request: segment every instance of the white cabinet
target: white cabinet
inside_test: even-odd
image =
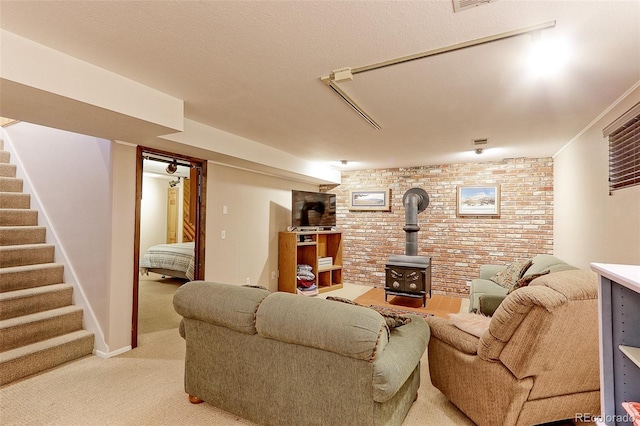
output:
[[[632,425],[632,422],[623,421],[629,418],[621,403],[627,401],[640,402],[640,266],[611,264],[592,263],[591,267],[599,276],[600,348],[601,424],[612,425]]]

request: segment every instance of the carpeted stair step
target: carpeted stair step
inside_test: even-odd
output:
[[[5,209],[30,209],[30,194],[27,194],[19,192],[0,192],[0,208]]]
[[[15,178],[17,169],[16,165],[7,163],[0,163],[0,177],[6,177]]]
[[[0,320],[0,351],[6,351],[48,339],[82,329],[83,309],[72,305],[32,314],[4,320]]]
[[[93,350],[94,340],[94,335],[85,329],[74,332],[5,352],[0,353],[0,386],[55,367],[91,354]]]
[[[0,177],[0,192],[23,192],[23,180],[18,178],[12,177]]]
[[[0,293],[0,320],[3,320],[36,313],[71,305],[73,289],[71,285],[67,284],[55,284],[44,286],[7,292]]]
[[[0,268],[0,292],[5,292],[38,287],[62,283],[64,279],[64,269],[63,265],[55,263],[46,263],[42,264],[20,266],[5,268]]]
[[[0,150],[0,163],[9,163],[10,161],[10,154],[8,151]]]
[[[0,209],[0,226],[38,226],[38,210],[14,209]]]
[[[46,242],[46,228],[37,226],[8,226],[4,227],[0,227],[0,246],[31,244],[40,244]]]
[[[20,245],[0,246],[0,268],[47,263],[51,263],[54,261],[55,249],[54,245],[44,244],[26,244]]]

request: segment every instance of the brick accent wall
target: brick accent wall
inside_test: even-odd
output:
[[[352,171],[343,172],[341,186],[321,186],[321,190],[337,194],[337,226],[343,233],[343,280],[347,283],[384,287],[384,267],[390,254],[405,254],[405,244],[403,195],[410,188],[419,187],[427,191],[431,201],[426,210],[418,215],[418,255],[432,256],[432,288],[434,293],[462,297],[468,294],[467,282],[478,276],[480,264],[508,264],[514,260],[532,257],[538,253],[553,253],[553,160],[549,158],[517,158],[493,162],[456,164],[405,168]],[[500,217],[477,216],[471,217],[458,217],[456,205],[458,185],[499,185],[501,190]],[[349,190],[391,188],[391,211],[352,211],[348,210]]]

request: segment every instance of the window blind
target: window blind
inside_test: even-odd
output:
[[[634,111],[635,115],[631,117],[627,115],[624,123],[620,124],[619,127],[610,130],[609,137],[609,189],[610,195],[613,191],[637,185],[640,185],[640,111]]]

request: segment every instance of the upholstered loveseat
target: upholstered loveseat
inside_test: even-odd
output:
[[[265,289],[197,281],[180,286],[174,297],[174,308],[183,318],[179,331],[186,341],[185,389],[193,403],[203,401],[254,422],[267,425],[400,425],[416,397],[420,382],[420,360],[428,343],[429,329],[424,319],[411,315],[411,322],[389,331],[383,317],[372,309],[327,300],[284,293],[271,293]]]
[[[497,265],[489,264],[480,266],[480,273],[478,278],[472,280],[469,297],[469,311],[481,313],[485,315],[491,315],[505,298],[509,290],[490,280],[495,274],[507,268],[507,265]],[[524,273],[523,276],[533,276],[546,271],[550,273],[577,269],[554,256],[546,254],[539,254],[532,259],[532,263]]]
[[[448,319],[431,317],[426,320],[432,329],[428,350],[429,367],[432,384],[479,426],[491,426],[532,425],[573,418],[578,413],[589,413],[594,416],[600,414],[597,275],[591,271],[571,270],[544,275],[532,281],[528,286],[518,289],[507,296],[490,319],[487,329],[477,337],[458,328]]]

